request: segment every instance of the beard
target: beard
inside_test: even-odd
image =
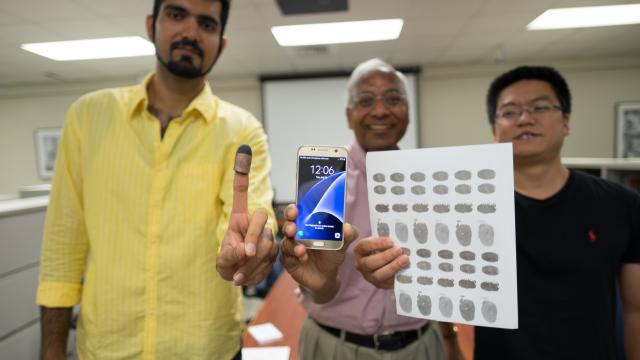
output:
[[[183,47],[191,47],[200,59],[202,64],[199,67],[194,64],[193,56],[187,55],[183,55],[177,60],[172,59],[170,55],[168,61],[164,61],[158,51],[156,49],[156,58],[170,73],[178,77],[189,79],[194,79],[206,76],[211,71],[217,60],[220,50],[208,68],[203,69],[204,52],[195,41],[188,39],[182,39],[171,44],[170,50],[170,54],[176,49]]]
[[[193,79],[201,77],[206,75],[208,71],[203,73],[202,67],[196,67],[193,63],[192,57],[184,55],[178,60],[169,60],[165,67],[174,75],[180,77],[189,79]]]

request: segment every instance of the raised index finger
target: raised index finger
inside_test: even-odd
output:
[[[233,200],[232,213],[248,213],[248,197],[249,175],[252,159],[252,151],[249,145],[244,144],[239,146],[236,152],[234,167],[235,175],[234,174],[233,193]]]

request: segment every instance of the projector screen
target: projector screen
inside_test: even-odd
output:
[[[272,163],[271,179],[275,188],[275,199],[277,203],[295,202],[296,182],[296,156],[298,147],[304,145],[338,145],[343,146],[351,143],[354,137],[346,118],[345,92],[348,76],[333,77],[262,80],[262,89],[264,125],[268,138]],[[403,149],[412,149],[418,147],[417,73],[405,73],[408,81],[408,96],[410,121],[406,133],[399,145]]]

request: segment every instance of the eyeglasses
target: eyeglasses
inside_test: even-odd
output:
[[[514,105],[508,105],[502,108],[500,111],[496,112],[496,117],[499,118],[505,119],[509,121],[514,121],[521,118],[521,117],[525,111],[532,116],[537,117],[543,116],[554,110],[559,110],[563,109],[559,106],[554,104],[543,102],[539,102],[523,107],[518,106]]]
[[[362,93],[357,96],[354,101],[354,105],[359,108],[364,109],[370,109],[374,107],[377,100],[381,99],[384,106],[388,109],[393,108],[400,105],[403,105],[407,102],[404,96],[398,92],[389,92],[383,95],[377,96],[371,93]]]

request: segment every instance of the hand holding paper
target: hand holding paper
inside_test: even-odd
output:
[[[402,249],[398,246],[388,237],[371,237],[360,240],[355,246],[354,251],[356,257],[356,267],[362,274],[365,279],[377,287],[384,289],[392,289],[394,285],[394,280],[397,273],[403,269],[409,266],[409,257],[403,253]]]

